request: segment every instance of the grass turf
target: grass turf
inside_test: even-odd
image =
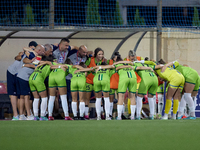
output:
[[[73,150],[88,150],[92,149],[97,150],[105,149],[113,150],[128,150],[133,149],[138,150],[145,149],[149,150],[166,149],[166,150],[171,149],[176,150],[178,149],[183,150],[187,149],[191,150],[200,148],[199,144],[200,130],[199,131],[200,123],[200,118],[195,120],[170,120],[166,121],[162,120],[137,120],[133,121],[129,120],[125,120],[117,121],[119,120],[105,121],[104,120],[98,121],[94,120],[84,121],[66,121],[62,120],[48,121],[0,121],[0,148],[3,150],[22,150],[24,149],[31,150],[49,149],[56,150],[68,149]]]

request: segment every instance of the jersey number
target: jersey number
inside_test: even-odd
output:
[[[102,81],[103,77],[103,74],[99,74],[98,76],[98,80],[101,81]]]
[[[132,76],[131,72],[127,72],[127,74],[128,78],[132,78]]]
[[[150,72],[149,75],[153,77],[154,77],[154,74]]]

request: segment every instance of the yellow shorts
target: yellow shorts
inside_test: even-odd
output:
[[[181,74],[177,74],[179,75],[175,74],[177,75],[172,77],[171,78],[169,85],[172,89],[173,88],[178,89],[178,88],[182,90],[184,86],[185,80],[184,76]]]

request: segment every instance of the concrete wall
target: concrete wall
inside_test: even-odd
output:
[[[200,66],[199,68],[200,61],[199,56],[200,58],[200,34],[196,34],[184,32],[176,33],[178,32],[172,32],[170,33],[163,33],[162,46],[162,58],[168,62],[172,61],[177,60],[182,64],[187,64],[191,67],[198,71],[200,75]],[[0,48],[0,81],[6,81],[6,71],[9,65],[11,65],[14,61],[14,57],[21,51],[23,47],[27,46],[30,41],[34,40],[40,44],[51,43],[59,43],[60,39],[25,39],[21,38],[19,39],[8,39],[4,42]],[[97,47],[101,47],[105,52],[105,57],[109,59],[118,44],[122,40],[118,39],[111,39],[107,40],[99,39],[101,40],[93,39],[70,39],[70,44],[73,45],[79,46],[83,44],[87,46],[89,50],[93,50]],[[148,32],[144,37],[138,47],[137,52],[137,56],[148,57],[152,59],[156,59],[156,33]],[[123,58],[127,56],[129,50],[134,48],[135,44],[140,36],[141,34],[130,37],[119,50]]]

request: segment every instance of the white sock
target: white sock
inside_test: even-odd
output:
[[[53,108],[54,106],[55,96],[50,96],[49,99],[48,110],[49,116],[52,116]]]
[[[41,107],[40,105],[41,112],[41,116],[44,117],[45,115],[45,114],[47,107],[47,102],[48,98],[46,97],[44,98],[42,98]]]
[[[88,116],[89,109],[88,105],[85,105],[85,115]]]
[[[85,106],[85,102],[80,102],[79,107],[80,113],[80,117],[83,117],[84,116]]]
[[[123,102],[123,107],[122,114],[126,113],[125,112],[125,104]]]
[[[168,114],[164,113],[164,117],[163,115],[164,119],[166,116],[168,119]]]
[[[195,109],[196,109],[197,103],[197,97],[195,96],[191,97],[193,98],[194,104]]]
[[[30,109],[31,116],[33,116],[32,109]]]
[[[110,101],[109,97],[104,97],[104,106],[106,114],[106,117],[109,117],[110,111]]]
[[[143,97],[141,97],[137,96],[136,101],[136,106],[137,110],[136,108],[136,114],[137,118],[140,117],[142,108],[142,101]]]
[[[131,109],[131,117],[135,118],[135,113],[136,105],[130,105]]]
[[[104,111],[103,109],[103,105],[101,105],[101,113],[105,112]]]
[[[75,117],[77,117],[77,102],[72,102],[71,105],[74,118]]]
[[[188,104],[188,106],[190,110],[190,115],[193,117],[195,117],[195,109],[193,100],[191,96],[191,93],[184,93],[184,96],[185,100]]]
[[[184,110],[186,105],[186,101],[185,100],[183,95],[179,104],[178,117],[180,117],[184,114]]]
[[[113,102],[110,102],[110,114],[112,117],[113,107]]]
[[[33,104],[33,108],[34,116],[38,116],[38,108],[39,98],[34,98]]]
[[[158,114],[157,113],[157,106],[156,99],[156,95],[153,96],[154,106],[154,115]]]
[[[158,97],[158,114],[162,114],[163,106],[164,102],[163,101],[163,95],[159,94]]]
[[[176,114],[173,114],[172,118],[176,118]]]
[[[97,117],[100,117],[101,115],[101,98],[96,98],[95,106],[96,108]]]
[[[119,118],[121,118],[122,113],[123,109],[123,105],[117,105],[118,117]]]
[[[68,109],[67,96],[68,95],[60,95],[62,106],[65,116],[66,117],[68,117],[69,116]]]
[[[149,105],[150,113],[150,117],[153,117],[154,115],[154,102],[153,98],[148,98]]]

